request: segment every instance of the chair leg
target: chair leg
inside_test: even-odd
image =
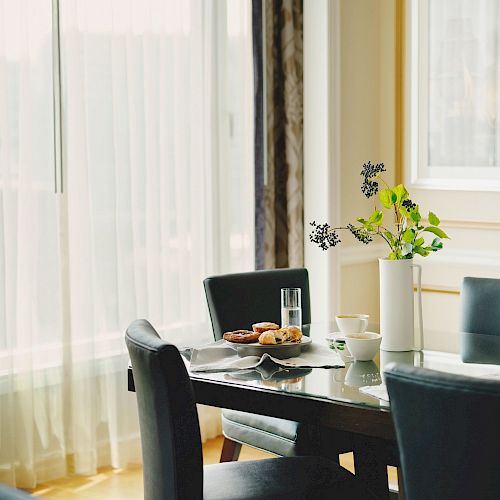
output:
[[[241,444],[226,437],[224,437],[223,445],[220,457],[220,463],[226,462],[237,461],[241,450]]]
[[[403,500],[405,499],[404,488],[402,473],[402,471],[401,467],[398,467],[397,472],[398,481],[398,485],[399,497],[398,495],[399,500]]]

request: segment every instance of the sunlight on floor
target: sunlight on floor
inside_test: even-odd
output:
[[[104,498],[108,500],[136,500],[143,497],[143,489],[142,466],[138,464],[129,466],[125,469],[119,469],[105,468],[99,469],[98,474],[91,476],[73,476],[62,479],[41,484],[35,490],[30,491],[34,496],[49,499],[73,499],[100,500]],[[222,444],[222,436],[206,442],[203,447],[204,464],[218,463]],[[272,457],[272,455],[243,445],[239,460],[253,460]],[[353,472],[353,463],[352,454],[348,453],[341,456],[341,464]],[[389,478],[391,483],[397,484],[396,468],[389,467]]]

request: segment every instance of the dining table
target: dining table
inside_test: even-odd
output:
[[[387,465],[399,466],[396,435],[384,382],[384,366],[393,362],[409,364],[445,372],[479,377],[500,378],[500,365],[469,364],[462,362],[460,355],[454,353],[423,350],[404,352],[392,352],[380,351],[372,361],[345,361],[345,366],[340,368],[288,368],[269,362],[255,368],[226,372],[189,372],[195,397],[197,403],[228,409],[238,410],[322,426],[344,433],[349,436],[354,456],[355,475],[380,499],[390,499],[387,472]],[[335,329],[332,323],[313,323],[303,326],[303,333],[311,339],[313,344],[323,345],[327,348],[332,346],[331,333]],[[134,390],[133,369],[129,365],[128,384],[129,390]],[[336,351],[332,349],[332,357]]]

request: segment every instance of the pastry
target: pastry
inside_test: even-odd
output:
[[[255,342],[259,339],[260,333],[252,331],[246,330],[234,330],[236,331],[226,332],[223,335],[224,340],[226,340],[230,342],[247,344]]]
[[[275,330],[271,330],[264,332],[260,335],[258,340],[260,344],[267,345],[272,345],[290,343],[297,343],[301,342],[302,332],[298,327],[291,326]]]
[[[300,329],[295,326],[291,326],[286,328],[287,332],[287,337],[286,342],[297,343],[301,341],[302,333]]]
[[[270,322],[260,322],[252,325],[252,328],[254,332],[263,333],[267,331],[273,330],[277,330],[281,327],[280,326],[274,323]]]
[[[285,328],[281,328],[281,329],[273,331],[276,341],[277,344],[281,344],[285,342],[286,342],[288,334],[287,333],[287,329]]]
[[[272,331],[268,331],[261,333],[258,339],[259,343],[265,345],[273,345],[277,344],[277,342],[274,334],[275,330],[270,330]]]

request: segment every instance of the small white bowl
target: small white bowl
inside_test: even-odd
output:
[[[365,332],[363,333],[349,333],[345,335],[345,339],[347,347],[352,356],[353,359],[357,361],[371,361],[380,349],[382,337],[381,335],[373,332]]]

